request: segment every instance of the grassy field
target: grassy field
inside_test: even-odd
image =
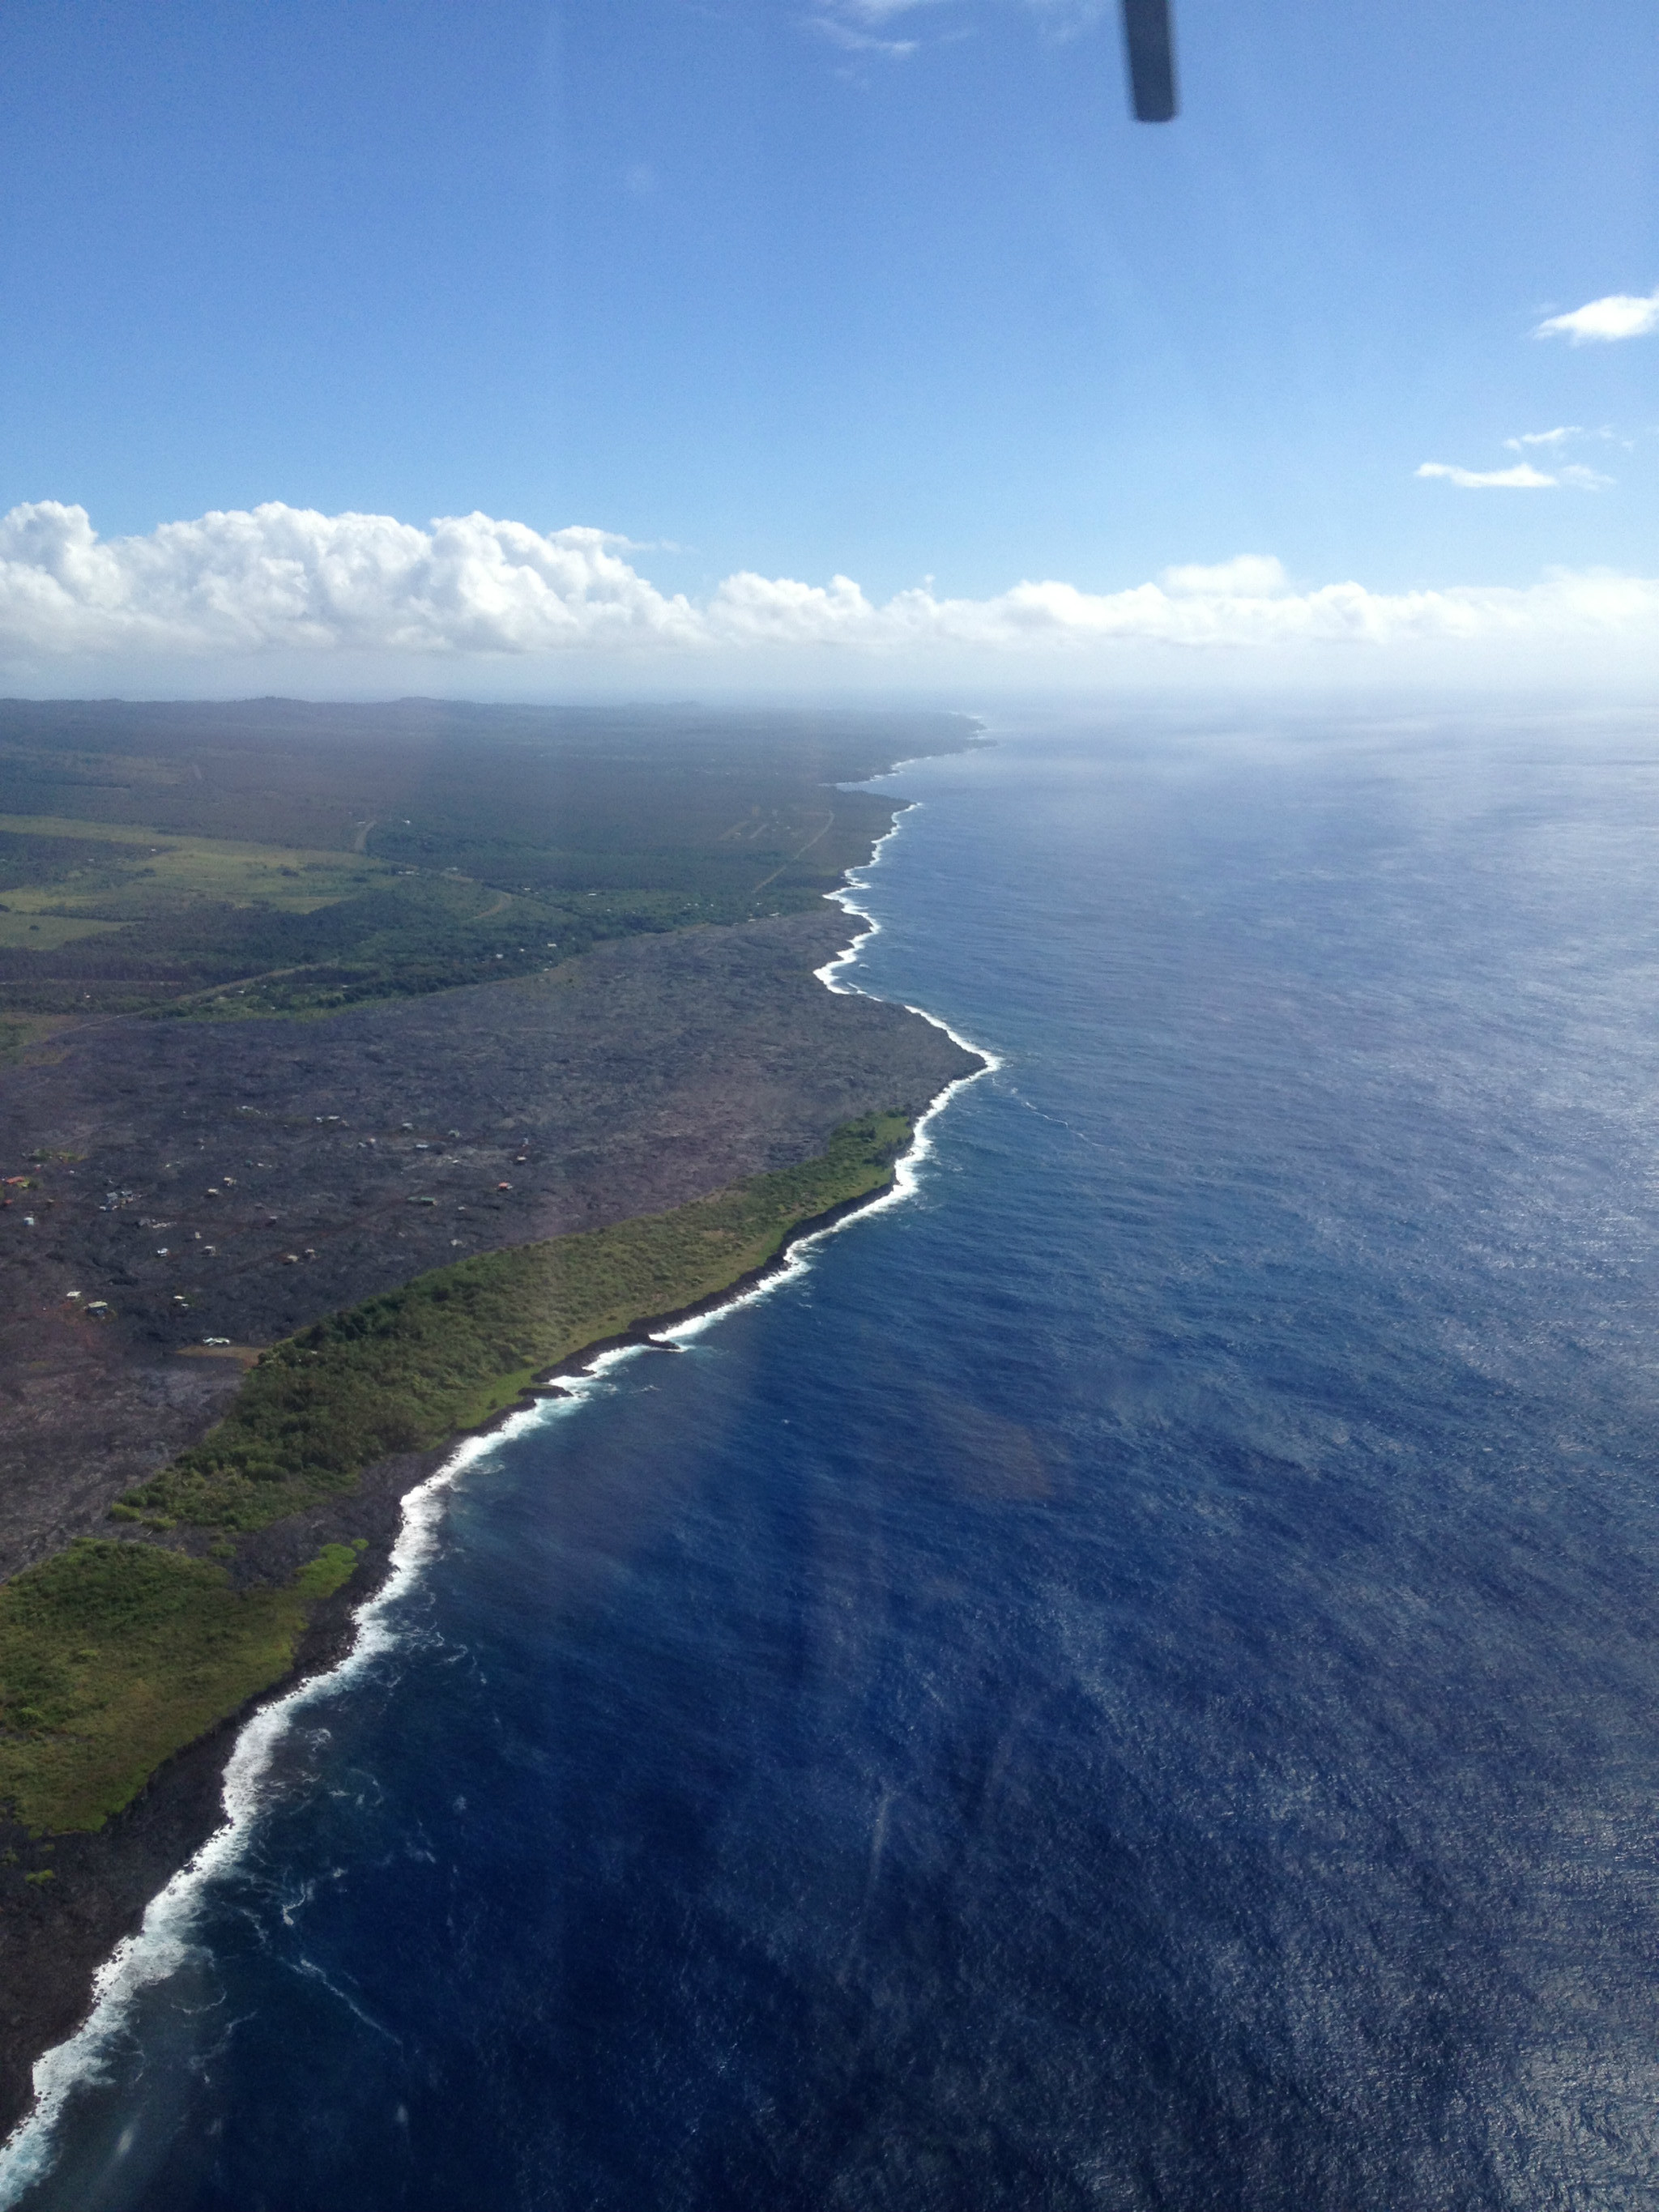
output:
[[[165,1530],[182,1524],[249,1533],[351,1486],[360,1468],[394,1452],[426,1449],[508,1407],[535,1376],[592,1344],[718,1294],[774,1257],[799,1223],[888,1186],[911,1128],[900,1115],[881,1115],[843,1126],[820,1158],[659,1215],[469,1259],[314,1325],[267,1352],[246,1376],[228,1413],[207,1437],[125,1500],[117,1513]]]
[[[752,910],[762,854],[699,862],[684,854],[599,856],[538,851],[495,852],[524,882],[514,888],[447,866],[439,870],[348,856],[12,816],[0,818],[0,1009],[15,1014],[145,1012],[199,1020],[329,1014],[353,1004],[530,974],[584,952],[602,939],[744,919]],[[781,904],[800,904],[805,894],[784,888]],[[61,870],[50,865],[54,843],[67,857]],[[671,888],[647,880],[653,873],[679,878]]]
[[[593,902],[574,919],[562,909],[459,877],[379,873],[362,878],[337,869],[308,878],[299,870],[279,897],[237,899],[189,894],[162,882],[141,881],[49,906],[47,888],[10,896],[13,911],[0,913],[0,1006],[15,1013],[144,1012],[200,1019],[326,1013],[365,999],[406,995],[532,972],[587,948],[598,938],[694,919],[675,909],[659,916],[638,901]],[[257,888],[259,878],[244,874],[240,888]]]
[[[0,1013],[0,1069],[14,1064],[27,1052],[42,1043],[66,1026],[63,1017],[8,1017]]]
[[[259,1015],[316,1018],[355,1004],[521,975],[615,937],[797,911],[814,904],[890,824],[890,802],[845,787],[918,752],[957,750],[972,740],[966,721],[946,716],[491,708],[412,700],[372,709],[268,700],[223,705],[0,701],[0,1015],[174,1013],[200,1021]]]
[[[287,1673],[313,1604],[344,1583],[356,1566],[359,1553],[347,1545],[329,1545],[287,1586],[234,1592],[224,1569],[147,1543],[83,1540],[0,1588],[0,1802],[35,1834],[95,1829],[133,1798],[158,1765]]]
[[[161,903],[205,900],[237,905],[265,904],[284,911],[307,912],[362,888],[389,872],[386,864],[367,856],[240,841],[183,836],[149,826],[102,823],[67,817],[0,815],[0,895],[13,913],[77,902],[81,893],[114,921],[134,918]],[[6,880],[8,852],[20,847],[33,865],[28,873],[42,879],[17,884]],[[55,842],[64,850],[65,866],[48,873],[40,866]]]
[[[285,1012],[296,996],[309,1012],[341,995],[332,974],[320,991],[313,975],[296,984],[290,971],[312,969],[343,946],[356,951],[365,935],[407,935],[404,900],[382,913],[373,894],[398,882],[394,868],[363,854],[177,835],[142,824],[107,824],[61,816],[0,815],[0,989],[7,1011],[19,1013],[150,1012],[178,1004],[240,1011],[219,1003],[216,990],[280,966],[286,973],[256,1010]],[[490,903],[483,887],[470,886],[477,910]],[[432,933],[423,913],[414,933],[417,940]],[[379,971],[387,965],[383,945],[370,960]],[[348,915],[344,929],[326,916]]]
[[[103,933],[120,925],[111,921],[60,915],[31,906],[19,910],[0,911],[0,948],[30,952],[52,952],[69,944]]]

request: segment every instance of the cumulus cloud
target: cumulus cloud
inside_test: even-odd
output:
[[[1595,343],[1609,343],[1648,335],[1659,329],[1659,290],[1647,295],[1612,295],[1595,299],[1578,309],[1547,319],[1535,326],[1534,335],[1538,337],[1565,337],[1574,346]]]
[[[95,653],[137,648],[199,653],[370,645],[379,649],[507,653],[643,642],[697,643],[701,620],[684,596],[663,596],[622,556],[628,543],[602,531],[576,527],[548,533],[478,514],[436,520],[425,531],[388,517],[349,513],[331,516],[275,503],[164,525],[147,537],[102,541],[82,507],[46,501],[17,507],[0,522],[0,650]]]
[[[1279,559],[1270,556],[1243,555],[1216,565],[1184,564],[1164,568],[1159,580],[1166,591],[1180,595],[1210,594],[1243,598],[1271,597],[1287,589],[1289,580]]]
[[[1025,580],[987,599],[940,597],[927,585],[877,603],[846,575],[823,585],[738,572],[700,602],[660,591],[624,557],[628,542],[592,527],[543,532],[477,514],[417,527],[382,515],[327,515],[276,504],[165,525],[148,536],[101,540],[81,507],[40,501],[0,519],[0,663],[41,667],[55,661],[198,659],[242,665],[257,653],[301,655],[319,670],[352,653],[477,664],[555,656],[647,660],[672,654],[749,659],[800,651],[882,660],[1065,656],[1127,648],[1246,649],[1456,641],[1659,643],[1659,580],[1565,573],[1527,587],[1476,586],[1386,593],[1349,581],[1299,589],[1269,555],[1170,568],[1158,580],[1099,593],[1060,580]]]
[[[1496,471],[1472,471],[1464,467],[1437,462],[1425,462],[1414,472],[1419,479],[1443,479],[1464,489],[1534,489],[1556,487],[1558,478],[1526,463]]]

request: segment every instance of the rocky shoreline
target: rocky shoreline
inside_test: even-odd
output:
[[[313,1027],[297,1046],[310,1063],[307,1094],[263,1116],[258,1156],[283,1152],[273,1134],[315,1152],[314,1129],[351,1138],[356,1160],[337,1138],[325,1151],[332,1182],[301,1189],[334,1243],[331,1305],[343,1304],[455,1255],[438,1239],[453,1218],[417,1219],[395,1182],[413,1068],[423,1093],[444,1089],[442,1040],[449,1039],[451,1107],[471,1024],[486,1025],[468,1065],[519,1093],[495,1142],[450,1131],[457,1212],[471,1212],[502,1156],[514,1162],[495,1181],[525,1187],[509,1217],[473,1249],[654,1211],[814,1152],[849,1111],[901,1109],[913,1120],[985,1064],[921,1017],[867,999],[826,993],[811,972],[846,942],[847,917],[828,906],[822,912],[608,946],[539,985],[484,986],[410,1006],[368,1008]],[[282,1579],[328,1542],[359,1541],[363,1560],[349,1584],[319,1607],[286,1679],[166,1763],[131,1806],[96,1832],[38,1841],[1,1826],[0,1966],[0,2127],[12,2127],[30,2106],[33,2062],[85,2018],[95,1973],[161,1888],[223,1822],[221,1782],[250,1714],[339,1662],[353,1645],[357,1613],[386,1581],[408,1494],[446,1462],[457,1438],[437,1449],[384,1460],[364,1472],[354,1491],[263,1532],[240,1548],[237,1578]],[[9,1314],[14,1336],[45,1316],[73,1355],[84,1348],[106,1383],[126,1367],[143,1373],[188,1348],[170,1305],[140,1279],[118,1334],[47,1310],[37,1248],[22,1298],[14,1275]],[[216,1206],[214,1242],[234,1261],[239,1233],[250,1246],[232,1280],[242,1310],[265,1318],[265,1341],[282,1331],[274,1307],[295,1295],[287,1261],[269,1262],[259,1207]],[[0,1542],[13,1568],[81,1528],[102,1528],[110,1498],[131,1478],[130,1448],[55,1513],[14,1510]],[[62,1120],[66,1099],[96,1141],[94,1036],[8,1087]],[[193,1381],[182,1419],[151,1420],[147,1457],[157,1464],[215,1419],[237,1376],[222,1368]],[[117,1253],[120,1221],[64,1206],[50,1258],[59,1273]],[[247,1069],[220,1067],[217,1106],[190,1149],[213,1152],[246,1140]],[[624,1337],[590,1346],[540,1380],[546,1389],[605,1351],[743,1296],[759,1277],[751,1275],[698,1306],[638,1324]],[[161,1066],[154,1098],[170,1106],[170,1055],[226,1031],[122,1024]],[[155,1135],[132,1110],[144,1085],[105,1047],[122,1101],[118,1141],[137,1159]],[[295,1052],[292,1025],[250,1022],[228,1035],[257,1077],[259,1047]],[[545,1057],[538,1098],[527,1100],[521,1032],[540,1017]],[[797,1226],[790,1245],[878,1198],[876,1192]],[[391,1063],[399,1097],[373,1080],[343,1097],[351,1073]],[[434,1182],[429,1141],[410,1138],[404,1150],[423,1185]],[[489,1046],[520,1045],[518,1066]],[[787,1246],[760,1275],[787,1264]],[[145,1402],[179,1402],[150,1388]],[[573,1115],[572,1087],[588,1093]]]

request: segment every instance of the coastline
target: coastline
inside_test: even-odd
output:
[[[363,1541],[363,1563],[348,1585],[318,1607],[285,1677],[165,1763],[132,1803],[95,1833],[55,1838],[58,1867],[70,1878],[61,1893],[55,1881],[32,1893],[26,1926],[7,1926],[9,2016],[0,2019],[0,2123],[10,2130],[0,2149],[0,2207],[13,2203],[49,2166],[52,2134],[65,2097],[122,2023],[133,1993],[167,1972],[188,1943],[188,1924],[200,1887],[232,1857],[259,1813],[272,1756],[294,1714],[370,1664],[393,1638],[386,1617],[436,1547],[447,1490],[498,1441],[581,1400],[613,1363],[646,1349],[674,1350],[729,1309],[768,1294],[805,1268],[810,1249],[860,1215],[908,1197],[930,1147],[929,1127],[956,1092],[1001,1063],[923,1009],[908,1007],[980,1064],[945,1082],[914,1119],[911,1138],[886,1184],[794,1224],[768,1261],[694,1304],[635,1322],[623,1334],[594,1341],[538,1375],[521,1401],[428,1451],[386,1459],[364,1470],[354,1495],[297,1519],[286,1538],[301,1546],[343,1533]],[[850,943],[812,974],[831,994],[872,997],[839,978],[879,924],[857,903],[858,877],[878,862],[908,806],[831,898],[860,923]]]

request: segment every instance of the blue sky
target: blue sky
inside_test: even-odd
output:
[[[1649,0],[1176,0],[1183,114],[1163,129],[1127,119],[1114,8],[1057,0],[619,0],[598,7],[503,0],[11,0],[0,19],[0,511],[33,501],[83,507],[101,544],[262,505],[399,520],[481,514],[547,534],[580,526],[638,542],[619,565],[696,612],[737,573],[823,587],[842,574],[878,608],[898,593],[988,604],[1024,580],[1059,581],[1091,601],[1245,553],[1277,558],[1276,598],[1356,581],[1371,594],[1534,589],[1554,570],[1659,574],[1659,331],[1603,343],[1533,335],[1546,318],[1659,287],[1659,51]],[[179,622],[180,593],[252,589],[217,540],[167,541],[194,580],[133,608],[126,631],[40,614],[36,573],[70,574],[33,525],[0,545],[13,571],[0,658],[21,689],[161,655],[240,668],[236,639]],[[248,651],[392,650],[410,626],[331,614],[313,593],[306,626],[250,618]],[[265,564],[374,562],[391,540],[303,551],[289,527]],[[1645,599],[1621,616],[1638,657],[1659,640]],[[1528,470],[1553,483],[1472,486],[1424,464],[1481,477]],[[481,668],[518,649],[483,623]],[[629,590],[588,565],[578,594]],[[468,659],[465,622],[431,647]]]

